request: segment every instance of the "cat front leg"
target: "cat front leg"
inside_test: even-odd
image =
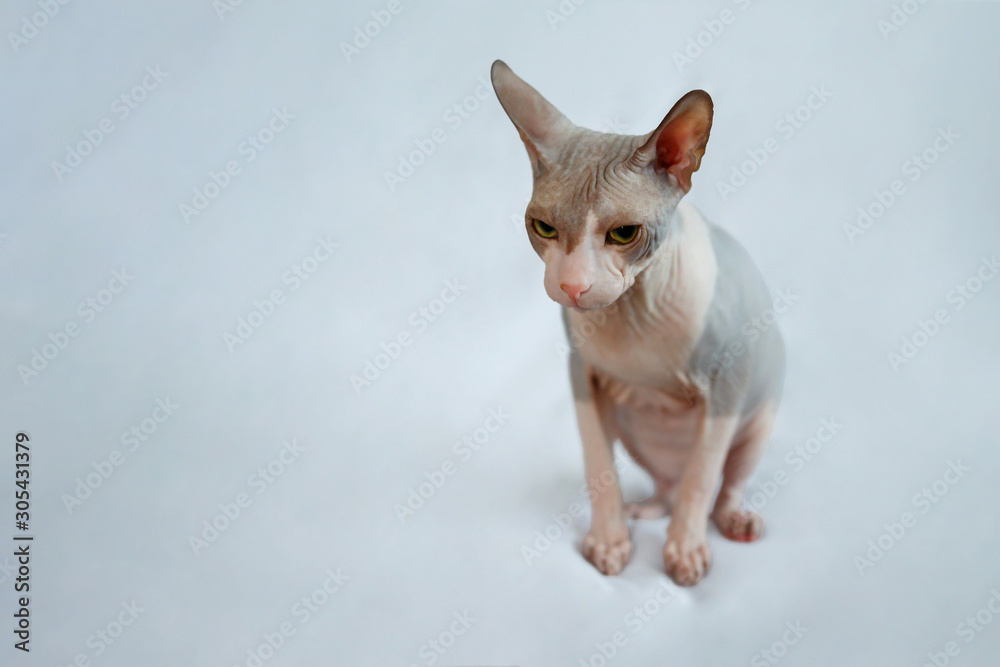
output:
[[[590,374],[575,349],[570,355],[570,367],[577,420],[583,446],[587,489],[592,509],[591,528],[583,540],[582,551],[585,558],[601,573],[607,575],[618,575],[630,560],[632,546],[619,479],[614,463],[613,447],[616,436],[608,400],[590,379]]]
[[[730,413],[719,414],[712,410],[707,402],[702,404],[702,411],[696,444],[681,479],[678,495],[667,531],[667,539],[663,551],[664,564],[666,572],[676,584],[683,586],[693,586],[706,575],[711,565],[711,553],[707,541],[707,529],[709,509],[715,490],[718,485],[732,440],[736,432],[739,420],[738,415]]]

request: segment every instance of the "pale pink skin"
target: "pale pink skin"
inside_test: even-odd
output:
[[[760,515],[742,508],[746,482],[758,463],[774,421],[784,368],[783,346],[776,328],[751,341],[743,327],[750,313],[758,313],[770,303],[765,285],[742,247],[683,200],[707,144],[712,118],[712,100],[701,90],[684,96],[651,134],[633,137],[598,133],[575,126],[499,60],[491,72],[497,95],[527,146],[535,177],[533,195],[525,216],[530,242],[545,264],[545,290],[562,307],[572,349],[570,363],[578,425],[582,439],[587,480],[591,485],[592,525],[582,544],[583,554],[603,575],[620,574],[632,551],[628,519],[671,516],[663,552],[665,571],[679,585],[693,585],[704,577],[712,563],[706,535],[709,516],[726,538],[747,542],[758,539],[764,527]],[[643,504],[624,503],[614,463],[613,444],[619,440],[656,483],[655,495]],[[635,241],[622,245],[610,242],[608,230],[631,225],[641,227]],[[744,344],[733,366],[723,371],[716,362],[724,345]],[[558,232],[555,238],[544,238],[533,225],[537,218]]]

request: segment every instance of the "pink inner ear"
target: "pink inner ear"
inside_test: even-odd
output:
[[[691,175],[700,165],[700,159],[708,137],[708,121],[695,109],[689,109],[682,112],[661,130],[656,143],[656,169],[664,169],[675,176],[686,192],[691,188]]]

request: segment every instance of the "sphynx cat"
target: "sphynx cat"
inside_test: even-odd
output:
[[[582,544],[583,555],[604,575],[618,575],[628,563],[632,549],[628,519],[670,517],[663,554],[666,573],[679,585],[693,586],[707,574],[712,561],[706,535],[709,517],[726,538],[750,543],[762,535],[763,519],[742,506],[746,482],[758,463],[775,418],[784,377],[784,349],[766,284],[744,247],[683,200],[704,153],[712,124],[714,103],[706,92],[697,89],[681,97],[653,132],[639,137],[604,133],[577,127],[499,59],[492,65],[492,82],[498,99],[526,145],[533,172],[533,194],[525,212],[529,243],[545,263],[544,286],[549,297],[561,305],[570,345],[570,375],[592,509],[591,527]],[[614,464],[613,446],[617,440],[652,477],[656,491],[646,502],[625,504]]]

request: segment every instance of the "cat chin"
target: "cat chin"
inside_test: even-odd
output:
[[[560,304],[567,308],[575,311],[579,313],[596,312],[614,305],[615,301],[612,301],[608,303],[599,305],[577,306]]]
[[[571,310],[579,313],[583,313],[588,312],[599,309],[601,307],[587,306],[579,306],[566,303],[561,300],[555,299],[551,299],[555,302],[567,310]]]

